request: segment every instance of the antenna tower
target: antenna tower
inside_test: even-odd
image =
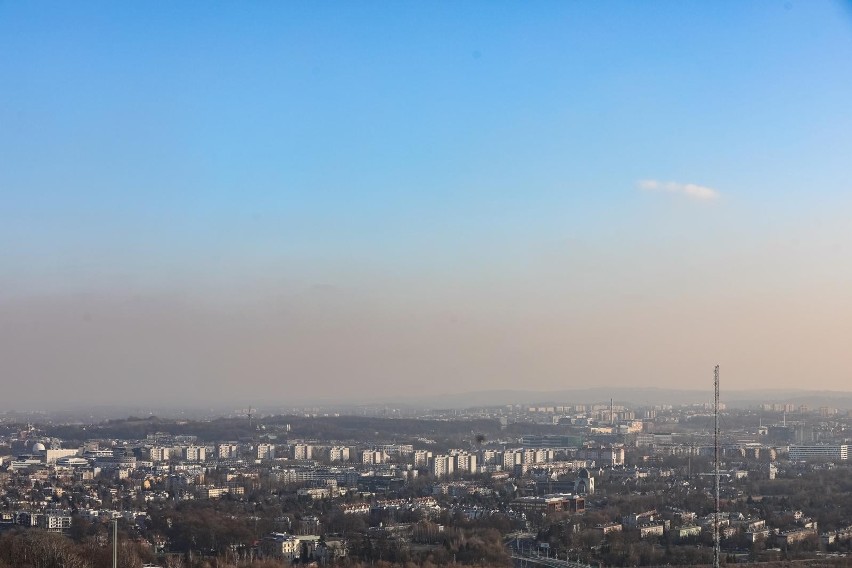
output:
[[[719,527],[720,505],[720,481],[719,458],[720,451],[719,442],[719,364],[714,367],[714,481],[715,489],[714,528],[713,537],[714,547],[713,564],[714,568],[720,568],[720,542]]]

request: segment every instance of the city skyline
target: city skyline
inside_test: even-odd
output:
[[[0,354],[6,402],[32,406],[47,397],[73,405],[173,399],[201,402],[268,400],[420,396],[518,388],[546,391],[604,386],[709,389],[712,365],[721,363],[723,389],[850,390],[852,319],[852,232],[847,221],[852,205],[848,158],[852,145],[852,81],[843,64],[852,57],[852,10],[843,2],[613,4],[388,4],[128,6],[108,3],[0,6],[0,73]]]

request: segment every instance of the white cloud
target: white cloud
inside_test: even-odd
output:
[[[640,180],[637,184],[640,190],[649,191],[654,191],[681,194],[691,198],[704,201],[717,199],[721,196],[718,191],[712,188],[691,183],[663,182],[655,180]]]

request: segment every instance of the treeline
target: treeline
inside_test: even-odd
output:
[[[778,478],[774,480],[750,478],[744,488],[747,498],[748,507],[756,510],[769,522],[779,526],[777,511],[802,510],[806,516],[817,517],[821,531],[828,531],[848,527],[852,521],[852,467],[845,465],[832,470],[814,471],[800,477]]]
[[[423,437],[435,439],[444,438],[473,438],[476,433],[483,433],[487,438],[495,436],[501,430],[498,420],[476,419],[452,421],[403,418],[360,417],[354,416],[324,417],[308,417],[282,416],[262,420],[264,424],[289,424],[291,428],[291,436],[324,440],[349,440],[362,442],[366,440],[386,441],[390,442],[413,437]]]
[[[355,554],[337,561],[333,565],[342,568],[435,568],[439,566],[460,567],[473,564],[483,567],[507,567],[509,561],[497,531],[475,532],[464,530],[453,530],[448,533],[446,544],[427,554],[406,554],[382,559],[374,556],[384,554],[392,554],[392,546],[387,543],[367,544],[372,552],[366,554],[356,546]],[[34,529],[17,529],[0,534],[0,568],[112,568],[112,547],[108,542],[93,539],[77,542],[60,534]],[[169,554],[156,558],[145,544],[123,540],[117,552],[118,568],[142,568],[145,563],[154,563],[165,568],[282,568],[293,566],[289,561],[270,559],[239,559],[232,553],[200,555],[196,554]]]
[[[503,541],[502,533],[495,529],[448,527],[442,531],[433,533],[434,539],[429,539],[435,544],[412,544],[407,541],[382,533],[376,536],[363,535],[350,543],[349,552],[350,561],[371,564],[384,561],[399,565],[427,566],[432,565],[445,566],[450,565],[501,566],[505,567],[511,565],[511,560]]]
[[[400,566],[461,565],[507,566],[508,558],[501,536],[516,528],[506,515],[494,515],[473,521],[445,510],[434,522],[421,520],[416,513],[404,511],[391,518],[373,519],[359,515],[345,515],[325,502],[300,499],[278,502],[261,499],[255,502],[227,499],[192,501],[151,507],[143,526],[118,521],[119,565],[128,568],[138,568],[144,563],[183,568],[201,568],[209,561],[219,567],[254,567],[290,566],[273,561],[263,564],[249,562],[259,554],[256,544],[272,531],[298,532],[304,520],[319,516],[326,536],[329,531],[342,535],[347,541],[349,556],[336,562],[348,566],[385,562]],[[112,524],[102,522],[91,522],[74,515],[68,536],[35,529],[12,529],[0,535],[0,568],[108,568],[111,564]],[[154,555],[150,542],[168,542],[169,555]],[[396,537],[397,527],[405,527],[409,522],[412,529],[402,529],[401,539]]]
[[[329,417],[312,417],[280,415],[252,420],[251,425],[247,418],[222,418],[206,421],[180,421],[159,419],[155,417],[143,418],[131,417],[121,420],[110,420],[92,425],[53,425],[44,427],[48,435],[74,442],[95,438],[130,439],[143,439],[149,434],[164,432],[175,435],[192,435],[204,442],[235,439],[256,435],[258,427],[264,427],[273,432],[287,425],[291,426],[290,437],[326,440],[359,441],[369,440],[391,442],[415,437],[467,439],[482,433],[488,440],[500,432],[499,421],[480,419],[452,421],[349,416]]]
[[[112,549],[105,546],[93,537],[82,542],[76,542],[60,534],[51,533],[38,529],[20,529],[7,531],[0,536],[0,568],[112,568]],[[141,568],[144,562],[150,562],[154,559],[147,547],[133,542],[123,541],[118,552],[119,568]]]

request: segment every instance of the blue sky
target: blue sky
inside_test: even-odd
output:
[[[458,356],[439,370],[449,391],[463,374],[473,387],[511,385],[519,373],[542,376],[531,383],[552,389],[574,373],[595,374],[593,359],[575,370],[545,338],[525,347],[513,375],[494,377],[494,328],[582,313],[597,325],[623,316],[639,329],[647,327],[651,312],[631,316],[633,298],[647,298],[677,326],[693,320],[689,310],[706,302],[711,313],[735,297],[738,317],[761,322],[744,304],[755,292],[783,306],[803,297],[822,297],[826,316],[814,328],[842,325],[843,283],[849,283],[852,128],[852,8],[842,2],[724,2],[357,3],[0,3],[0,283],[3,305],[26,321],[33,303],[58,303],[33,317],[48,325],[79,298],[151,297],[188,303],[202,312],[233,304],[234,313],[281,297],[334,289],[304,320],[348,321],[344,313],[380,312],[381,324],[352,317],[351,328],[395,334],[402,313],[429,320],[444,309],[466,315],[479,326],[469,337],[486,355]],[[420,352],[414,335],[392,354],[412,361],[443,359],[447,344]],[[132,321],[119,318],[90,341],[130,328],[118,351],[147,344],[133,334]],[[824,387],[843,384],[849,361],[838,349],[827,366]],[[758,386],[776,370],[761,366],[764,350],[742,364]],[[21,355],[16,372],[48,382],[53,374]],[[68,360],[71,375],[127,374],[119,364],[99,370]],[[660,366],[660,385],[676,384],[693,368]],[[314,370],[309,361],[296,370],[336,384],[339,369]],[[393,377],[377,365],[363,375],[384,385]],[[581,330],[556,326],[547,337],[557,343]],[[262,344],[267,323],[255,320],[251,345]],[[68,337],[39,338],[37,333],[25,341],[47,347]],[[624,383],[621,370],[601,371],[600,380]],[[440,335],[447,329],[433,322],[422,333]],[[624,365],[641,362],[626,349]],[[311,345],[309,332],[289,332]],[[801,360],[819,355],[803,347]],[[728,348],[708,349],[710,360]]]

